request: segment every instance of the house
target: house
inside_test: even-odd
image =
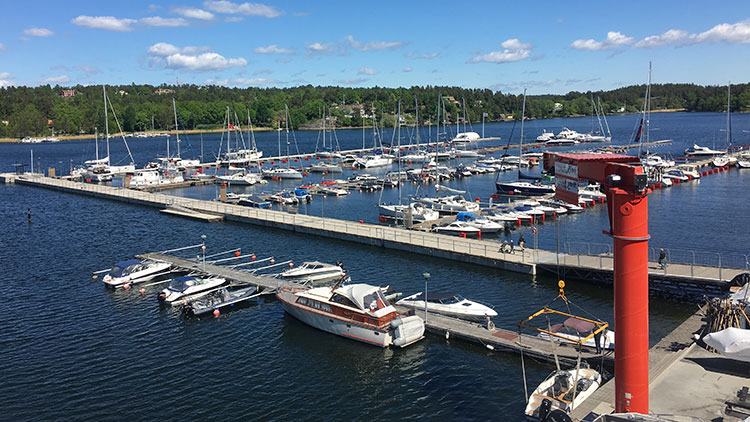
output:
[[[77,94],[76,93],[74,90],[70,89],[65,89],[67,90],[63,90],[61,94],[62,97],[73,97]]]
[[[127,92],[123,90],[119,90],[118,93],[122,96],[129,95],[128,92]]]
[[[554,102],[554,106],[553,110],[554,112],[558,112],[562,111],[563,107],[563,104],[556,102],[555,104]]]
[[[171,89],[165,89],[161,88],[157,90],[154,93],[158,95],[171,94],[173,94],[175,91]]]

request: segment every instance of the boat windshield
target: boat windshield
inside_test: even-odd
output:
[[[175,277],[170,283],[168,287],[169,290],[176,291],[180,292],[195,284],[196,280],[191,277]]]
[[[450,297],[443,299],[440,300],[440,303],[445,304],[455,304],[466,300],[460,295],[457,294]]]
[[[373,312],[384,308],[390,305],[382,293],[379,289],[363,297],[363,303],[366,310]]]
[[[114,278],[126,276],[134,272],[142,270],[143,265],[140,261],[134,260],[129,261],[119,262],[114,265],[110,270],[109,275]]]

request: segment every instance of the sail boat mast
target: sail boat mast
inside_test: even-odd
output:
[[[728,82],[727,91],[727,150],[728,152],[731,147],[731,122],[730,118],[731,108],[730,98],[731,82]]]
[[[521,164],[522,148],[524,132],[525,111],[526,97],[526,89],[524,89],[523,95],[522,114],[520,136],[519,148],[518,167],[518,173],[520,178],[521,172]]]
[[[179,129],[176,111],[176,103],[174,97],[173,100],[173,107],[175,123],[176,140],[177,152],[177,156],[178,160],[181,156],[180,155],[180,144],[179,133]],[[169,157],[169,150],[167,147],[167,154]]]
[[[108,119],[107,102],[105,85],[102,85],[105,114],[105,131],[107,151],[107,164],[109,167],[110,163],[110,151],[109,140]]]

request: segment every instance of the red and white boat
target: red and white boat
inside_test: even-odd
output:
[[[394,346],[405,347],[423,338],[425,329],[423,320],[419,316],[401,314],[386,300],[380,287],[364,284],[342,284],[346,276],[333,286],[308,289],[291,287],[278,289],[276,296],[281,302],[286,312],[304,323],[324,331],[366,343],[382,347]]]

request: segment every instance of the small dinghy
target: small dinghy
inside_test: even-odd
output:
[[[186,316],[195,317],[199,317],[213,314],[215,310],[221,311],[229,307],[232,307],[249,299],[258,296],[256,293],[258,289],[254,286],[233,289],[223,287],[213,291],[200,298],[195,299],[183,305],[183,312]]]

